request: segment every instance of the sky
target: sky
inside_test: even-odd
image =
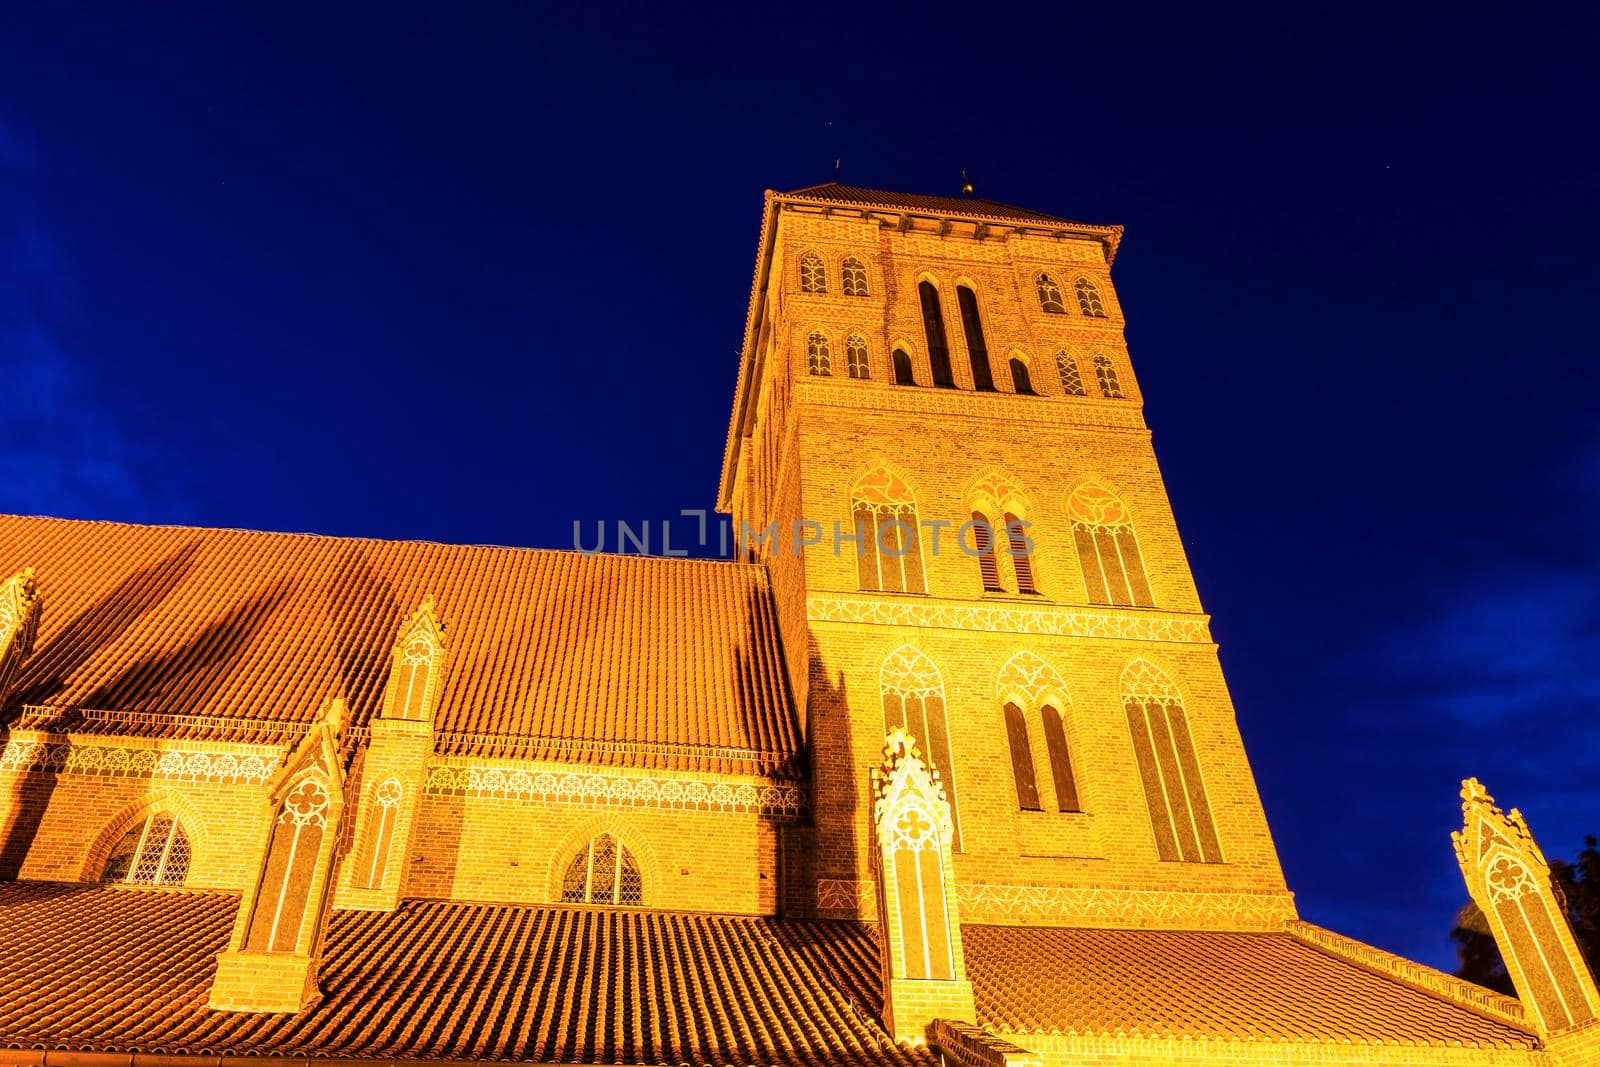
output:
[[[1547,854],[1570,857],[1600,824],[1600,422],[1594,417],[1600,185],[1594,16],[1580,11],[1313,9],[911,7],[894,10],[403,4],[7,6],[0,27],[0,511],[510,545],[570,546],[573,519],[658,518],[714,504],[763,193],[831,179],[907,191],[955,193],[964,167],[980,195],[1128,229],[1114,272],[1149,423],[1286,873],[1303,917],[1437,966],[1454,967],[1447,931],[1465,895],[1449,843],[1466,774],[1524,811]]]

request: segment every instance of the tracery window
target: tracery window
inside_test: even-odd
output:
[[[958,304],[975,388],[980,391],[995,391],[979,310],[975,295],[970,287],[962,285],[957,287]]]
[[[1063,350],[1056,353],[1055,359],[1062,384],[1064,394],[1074,396],[1087,396],[1086,389],[1076,361],[1069,352]]]
[[[800,258],[801,288],[803,293],[826,293],[826,270],[822,258],[814,252],[807,252]]]
[[[361,850],[357,860],[355,885],[360,888],[381,888],[392,846],[396,820],[404,790],[398,778],[392,776],[374,786],[373,803]]]
[[[997,688],[1008,740],[1019,808],[1023,810],[1073,812],[1081,810],[1062,708],[1068,707],[1066,683],[1056,670],[1035,654],[1024,650],[1011,658],[1000,670]]]
[[[909,353],[903,348],[895,348],[892,353],[892,360],[895,384],[899,385],[912,386],[916,384]]]
[[[940,388],[954,388],[955,384],[949,353],[942,307],[937,287],[930,281],[924,280],[918,286],[928,348],[933,386]]]
[[[642,880],[635,857],[612,834],[604,833],[589,840],[569,862],[563,877],[561,900],[565,903],[616,905],[639,905],[642,901]]]
[[[853,379],[870,379],[870,373],[867,346],[865,338],[858,334],[852,334],[847,338],[846,347],[848,376]]]
[[[1066,310],[1060,289],[1049,273],[1041,272],[1035,278],[1036,290],[1041,308],[1044,312],[1052,314],[1065,314]]]
[[[887,658],[880,673],[886,736],[898,727],[910,735],[938,773],[951,809],[954,828],[954,847],[960,849],[959,811],[942,677],[936,666],[920,651],[908,645],[898,649]]]
[[[955,830],[940,790],[907,735],[891,734],[885,745],[885,778],[878,779],[878,797],[874,804],[874,819],[879,840],[886,915],[881,916],[889,935],[890,966],[904,978],[949,981],[957,975],[950,933],[951,910],[947,893],[945,834]]]
[[[1013,383],[1013,388],[1016,393],[1031,396],[1034,392],[1027,363],[1020,355],[1013,355],[1008,362],[1009,368]]]
[[[1095,371],[1100,390],[1105,397],[1113,399],[1120,399],[1124,397],[1115,368],[1110,358],[1102,354],[1097,354],[1094,358]]]
[[[168,812],[157,812],[149,815],[124,833],[111,848],[101,878],[101,882],[139,885],[181,885],[185,879],[191,856],[189,839],[176,817]]]
[[[857,547],[859,587],[864,590],[917,593],[925,592],[919,525],[915,503],[909,488],[897,477],[880,468],[863,476],[852,492],[852,511],[857,535],[862,541]]]
[[[1078,304],[1083,315],[1090,317],[1102,318],[1106,316],[1099,293],[1095,285],[1088,278],[1079,278],[1074,286]]]
[[[846,296],[857,297],[868,297],[869,293],[866,268],[858,258],[848,257],[843,261],[842,268],[843,291]]]
[[[329,817],[332,801],[327,785],[318,774],[307,774],[291,785],[281,801],[268,846],[267,858],[249,923],[245,947],[252,950],[295,952],[305,915],[316,907],[309,894]]]
[[[1151,607],[1153,603],[1131,517],[1125,505],[1109,490],[1095,483],[1085,483],[1073,491],[1068,500],[1068,513],[1089,601],[1096,604]]]
[[[827,336],[819,331],[814,331],[809,335],[807,343],[808,374],[818,376],[831,376],[831,353]]]
[[[1028,534],[1028,523],[1021,517],[1026,513],[1021,493],[1000,473],[989,473],[974,485],[968,493],[972,508],[970,522],[958,532],[962,549],[978,559],[980,577],[984,592],[1005,592],[1008,588],[1008,578],[1018,593],[1033,594],[1037,592],[1031,558],[1034,546]]]
[[[1486,897],[1504,929],[1508,945],[1501,950],[1517,963],[1529,990],[1527,996],[1551,1030],[1564,1029],[1588,1022],[1595,1017],[1583,992],[1583,981],[1557,934],[1567,919],[1540,888],[1527,864],[1507,848],[1490,855],[1483,872]]]
[[[1186,713],[1178,691],[1166,674],[1146,660],[1136,660],[1123,672],[1122,693],[1139,772],[1161,860],[1192,862],[1221,862],[1222,856]]]

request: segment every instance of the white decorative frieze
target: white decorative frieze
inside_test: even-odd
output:
[[[1056,925],[1182,929],[1187,928],[1246,931],[1257,930],[1281,930],[1285,922],[1297,918],[1290,893],[1195,892],[1084,887],[1041,887],[977,883],[958,887],[963,920],[977,922],[1028,920]]]
[[[807,598],[808,618],[813,622],[866,623],[882,625],[903,625],[992,632],[1211,644],[1208,616],[1116,612],[1065,607],[1021,605],[946,604],[843,595],[818,595]]]
[[[588,806],[615,806],[666,810],[731,812],[790,817],[803,815],[808,809],[807,791],[797,783],[758,780],[740,782],[671,778],[641,777],[588,770],[563,771],[468,764],[432,763],[426,775],[425,792],[432,795],[466,796],[507,800],[530,804],[554,804]]]
[[[281,755],[178,749],[145,748],[99,744],[83,744],[66,741],[11,738],[0,751],[0,772],[65,774],[101,777],[143,778],[185,781],[258,784],[267,780],[281,764]]]

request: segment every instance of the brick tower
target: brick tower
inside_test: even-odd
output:
[[[890,730],[903,727],[936,770],[953,805],[954,881],[966,922],[1236,930],[1277,929],[1294,914],[1150,440],[1110,271],[1121,232],[977,199],[901,195],[830,184],[768,196],[721,488],[721,507],[756,534],[750,551],[771,569],[792,684],[812,751],[816,817],[812,840],[788,850],[786,897],[794,910],[841,916],[873,913],[870,778]],[[867,530],[864,548],[846,539]]]

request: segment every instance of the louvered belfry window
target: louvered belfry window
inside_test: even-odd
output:
[[[994,391],[995,387],[990,367],[987,347],[975,293],[965,285],[957,287],[957,296],[975,389],[982,391]]]
[[[918,287],[926,334],[933,385],[940,388],[955,388],[955,383],[949,353],[945,324],[938,290],[930,281],[921,281]]]

